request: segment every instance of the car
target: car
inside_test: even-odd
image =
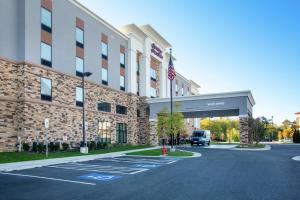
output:
[[[199,146],[200,144],[204,146],[207,144],[208,145],[210,145],[211,139],[211,137],[210,130],[194,130],[192,134],[190,142],[192,147],[195,143],[196,144]]]

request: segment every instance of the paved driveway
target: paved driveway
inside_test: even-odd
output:
[[[208,149],[200,147],[185,147],[184,149],[196,151],[202,153],[202,157],[174,160],[151,158],[145,158],[123,157],[111,159],[101,159],[87,162],[62,164],[28,170],[14,171],[9,174],[0,174],[0,199],[44,199],[125,199],[135,200],[158,199],[164,200],[173,199],[219,199],[223,200],[230,199],[246,200],[251,199],[260,199],[281,200],[300,199],[300,161],[290,160],[292,156],[300,155],[300,146],[284,145],[273,145],[271,151],[254,152],[217,149]],[[19,174],[28,176],[12,175]]]

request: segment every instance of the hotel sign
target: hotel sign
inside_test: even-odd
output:
[[[163,59],[162,50],[157,46],[153,43],[151,45],[151,52],[160,58]]]

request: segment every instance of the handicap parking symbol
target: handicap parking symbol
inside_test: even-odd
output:
[[[132,165],[132,167],[143,168],[155,168],[160,166],[161,165],[151,164],[134,164],[136,165]]]
[[[92,173],[88,174],[87,174],[77,177],[81,179],[86,179],[100,181],[109,181],[121,178],[121,176],[110,175],[106,174]]]

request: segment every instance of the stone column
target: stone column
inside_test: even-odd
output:
[[[158,145],[158,137],[156,128],[157,126],[157,120],[150,120],[150,128],[149,143],[151,145]]]
[[[239,116],[240,126],[240,143],[243,144],[248,144],[249,142],[249,133],[248,118],[249,118],[248,115],[242,115],[244,116]]]

